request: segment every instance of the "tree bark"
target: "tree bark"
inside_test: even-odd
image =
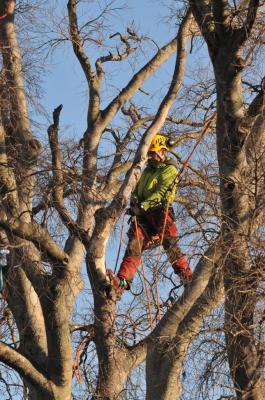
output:
[[[242,72],[245,64],[240,56],[240,49],[250,33],[256,17],[257,9],[259,5],[259,1],[250,1],[248,5],[248,12],[242,28],[232,28],[227,17],[228,8],[226,2],[218,2],[212,10],[208,9],[207,19],[212,22],[208,25],[202,21],[206,11],[202,7],[201,1],[190,1],[191,5],[198,23],[201,28],[208,46],[214,70],[217,94],[217,123],[216,128],[218,157],[220,176],[220,188],[223,218],[222,233],[225,245],[223,257],[225,261],[224,270],[225,304],[225,328],[227,351],[231,374],[238,399],[251,399],[259,400],[264,398],[264,391],[259,389],[263,386],[260,368],[261,358],[255,340],[255,333],[253,327],[253,321],[256,302],[256,291],[258,283],[251,261],[248,244],[251,231],[252,220],[251,205],[253,200],[247,188],[251,186],[251,173],[244,144],[250,129],[242,129],[242,123],[245,115],[243,103],[242,82]]]

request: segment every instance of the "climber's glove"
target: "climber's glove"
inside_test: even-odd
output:
[[[138,217],[142,215],[144,213],[144,209],[140,206],[132,206],[127,210],[127,214],[129,214],[129,215]]]

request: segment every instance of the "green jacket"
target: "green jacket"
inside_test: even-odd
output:
[[[159,163],[157,167],[153,167],[147,166],[144,170],[137,184],[135,189],[132,194],[131,201],[131,205],[140,204],[142,208],[146,211],[150,209],[158,207],[162,205],[172,204],[174,200],[176,191],[176,186],[178,182],[177,176],[178,174],[178,170],[175,162],[171,158],[167,158],[164,162]],[[170,186],[174,182],[172,190],[168,190]]]

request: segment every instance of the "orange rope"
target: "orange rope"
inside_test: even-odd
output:
[[[215,111],[206,122],[204,126],[201,131],[201,133],[194,146],[192,150],[183,164],[182,168],[181,168],[177,177],[179,179],[188,165],[191,158],[194,152],[201,141],[203,137],[211,125],[217,113]]]
[[[146,295],[147,304],[147,308],[149,316],[150,324],[150,329],[152,332],[153,328],[153,324],[151,310],[151,306],[149,294],[148,290],[146,277],[143,260],[142,257],[142,249],[141,249],[139,237],[138,232],[138,226],[137,219],[135,216],[134,218],[136,233],[138,244],[140,255],[141,264],[142,272],[144,280],[144,284]]]
[[[126,213],[126,209],[123,213],[122,220],[122,224],[121,228],[120,239],[118,251],[117,255],[116,260],[114,271],[115,274],[116,272],[117,267],[120,254],[122,244],[124,228],[124,224]]]
[[[80,385],[82,381],[82,379],[80,369],[80,364],[79,364],[81,348],[83,347],[83,341],[80,343],[79,344],[76,353],[75,359],[73,367],[73,373],[76,377],[77,380]]]
[[[158,322],[161,318],[160,309],[160,301],[158,287],[158,283],[157,272],[159,263],[161,258],[162,252],[161,250],[158,254],[155,267],[154,270],[154,275],[156,291],[156,297],[157,317]],[[167,205],[164,220],[161,238],[160,239],[160,246],[164,245],[163,244],[165,233],[166,224],[169,210],[169,202],[167,202]]]
[[[181,169],[177,175],[173,182],[170,186],[173,190],[173,187],[178,178],[179,181],[181,179],[180,178],[183,173],[187,167],[192,156],[197,147],[205,134],[211,125],[216,115],[215,111],[207,121],[201,132],[201,133],[195,144],[195,145],[185,161]],[[159,321],[161,317],[160,310],[160,301],[158,287],[158,281],[157,272],[162,253],[162,248],[158,253],[156,263],[154,269],[154,274],[156,293],[156,300],[157,314],[156,319]],[[165,233],[166,224],[169,210],[169,202],[167,202],[166,210],[165,215],[163,226],[162,233],[160,241],[160,246],[164,245],[163,244]]]

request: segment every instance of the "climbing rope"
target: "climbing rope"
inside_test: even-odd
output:
[[[202,139],[210,127],[216,115],[215,111],[211,116],[206,122],[193,148],[184,162],[179,172],[176,177],[168,188],[167,192],[172,190],[177,181],[180,182],[182,176],[185,170],[188,166],[191,158]],[[142,251],[139,238],[137,218],[133,217],[135,225],[137,239],[139,248],[139,252],[141,256],[141,265],[144,284],[145,294],[146,292],[147,307],[150,323],[150,328],[152,332],[153,326],[153,322],[151,310],[151,304],[147,285],[147,281],[142,256]],[[155,291],[155,299],[157,311],[155,318],[155,320],[161,320],[160,306],[160,302],[158,286],[158,278],[157,274],[158,268],[162,253],[162,248],[158,253],[156,263],[154,269]],[[124,211],[122,219],[122,223],[121,230],[119,246],[115,265],[114,274],[116,271],[120,254],[123,237],[125,216],[126,216],[126,211]],[[167,202],[164,219],[162,232],[159,244],[161,248],[164,240],[166,226],[169,210],[169,202]]]
[[[173,182],[173,186],[175,183],[177,179],[179,183],[185,170],[189,164],[190,160],[194,153],[196,149],[200,143],[206,133],[211,126],[216,115],[216,112],[214,112],[206,122],[204,126],[201,131],[201,132],[193,148],[189,154],[187,158],[184,162],[177,176]]]
[[[169,210],[169,201],[167,201],[163,225],[162,234],[160,240],[160,251],[158,251],[156,263],[154,267],[154,272],[155,288],[156,292],[155,296],[156,300],[156,309],[157,307],[156,320],[160,320],[161,316],[160,311],[160,300],[158,288],[158,278],[157,274],[158,268],[162,254],[162,247],[164,239],[166,226]],[[202,139],[210,127],[216,115],[215,111],[206,122],[193,148],[184,162],[179,172],[167,190],[166,194],[173,189],[177,181],[180,182],[182,176],[185,170],[188,166],[191,158]]]
[[[125,210],[122,215],[122,223],[120,237],[119,246],[117,255],[116,260],[114,271],[114,275],[116,272],[116,271],[119,259],[122,243],[123,238],[124,226],[126,214],[126,210]]]
[[[156,302],[157,314],[156,319],[159,321],[161,319],[160,308],[160,301],[158,283],[158,273],[157,275],[158,268],[162,254],[162,250],[161,250],[159,251],[158,251],[156,263],[154,269],[154,275],[156,294]],[[167,200],[167,203],[164,220],[163,223],[162,234],[161,236],[159,246],[160,244],[160,250],[163,243],[165,234],[166,224],[168,216],[169,208],[169,203]]]
[[[139,236],[138,231],[138,224],[137,219],[136,217],[132,218],[134,219],[135,226],[137,239],[140,256],[142,272],[143,276],[144,285],[146,296],[147,305],[147,309],[149,317],[150,325],[150,329],[152,332],[153,328],[153,323],[151,309],[151,305],[148,288],[147,286],[147,282],[144,265],[142,255],[142,248],[141,248]]]

